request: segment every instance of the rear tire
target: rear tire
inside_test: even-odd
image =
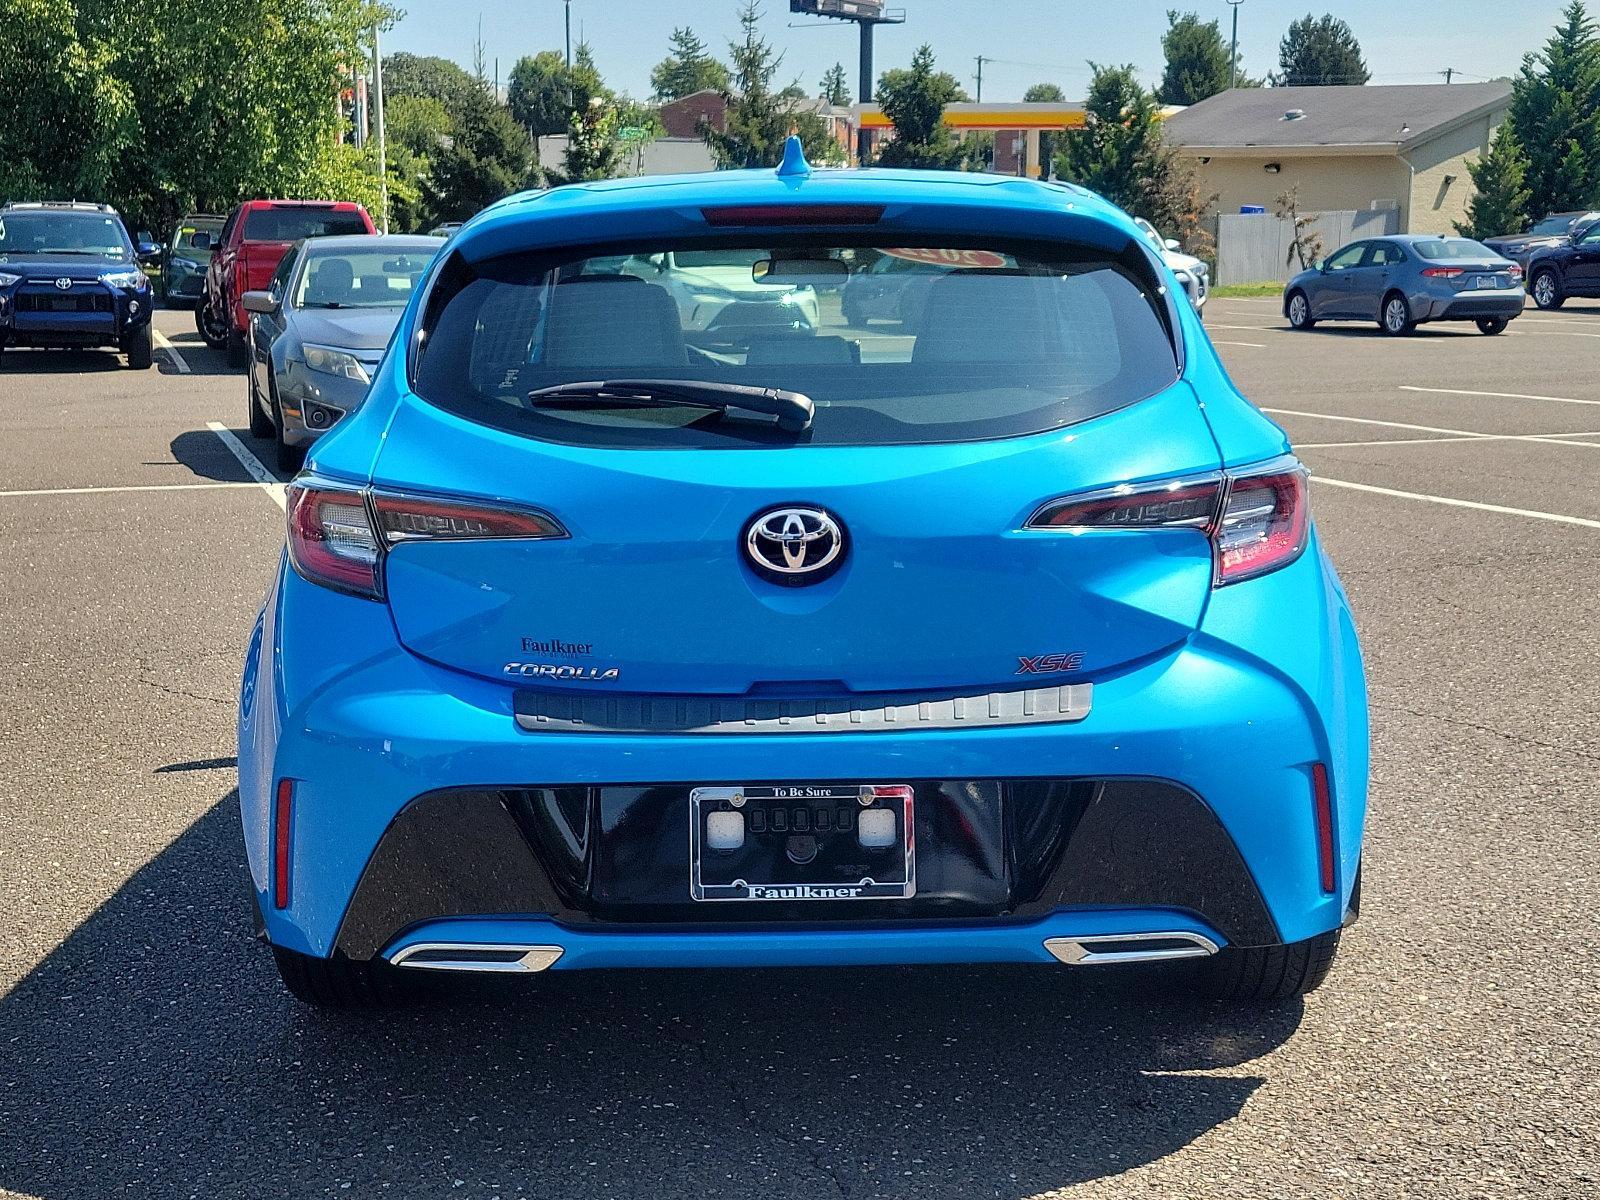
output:
[[[1324,982],[1335,962],[1341,931],[1336,929],[1304,941],[1283,945],[1260,947],[1226,947],[1202,964],[1201,986],[1213,997],[1230,1003],[1250,1005],[1276,1005],[1310,993]]]
[[[1415,330],[1415,324],[1406,298],[1400,292],[1391,292],[1384,297],[1380,312],[1380,326],[1383,332],[1391,336],[1407,336]]]
[[[146,321],[124,337],[124,346],[129,368],[137,370],[148,370],[153,364],[153,329],[150,321]]]
[[[1307,331],[1315,328],[1316,322],[1310,315],[1309,301],[1305,293],[1297,290],[1289,295],[1286,302],[1286,315],[1292,329],[1299,331]]]
[[[1542,310],[1553,311],[1561,308],[1566,298],[1562,293],[1560,282],[1554,271],[1546,269],[1535,273],[1529,284],[1529,292],[1533,297],[1535,305]]]
[[[413,1001],[420,993],[414,981],[405,977],[400,970],[380,961],[365,962],[339,958],[330,959],[311,956],[273,946],[271,952],[285,988],[299,1001],[318,1008],[368,1010],[392,1007]]]
[[[240,369],[246,366],[247,358],[247,350],[244,338],[244,334],[230,329],[226,336],[226,358],[227,366],[232,369]]]
[[[1509,320],[1505,318],[1479,318],[1476,322],[1477,327],[1482,334],[1493,336],[1502,333],[1508,326]]]

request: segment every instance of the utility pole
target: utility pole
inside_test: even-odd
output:
[[[976,76],[976,101],[981,103],[982,99],[983,73],[983,68],[985,61],[995,61],[979,54],[976,58],[977,69]]]
[[[569,73],[572,65],[571,16],[571,0],[565,0],[565,63]]]
[[[1244,0],[1226,0],[1232,10],[1232,26],[1230,76],[1230,89],[1237,87],[1238,63],[1238,10]]]
[[[378,157],[378,169],[381,193],[381,215],[380,222],[383,234],[389,233],[389,219],[386,168],[386,150],[380,33],[378,24],[374,23],[372,32],[374,65],[371,103],[375,113],[375,129]]]
[[[1456,68],[1447,68],[1437,73],[1444,76],[1445,81],[1447,85],[1453,82],[1453,76],[1456,72]]]

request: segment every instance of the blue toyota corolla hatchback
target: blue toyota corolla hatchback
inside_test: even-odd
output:
[[[1366,687],[1348,604],[1309,519],[1306,477],[1280,430],[1234,390],[1190,307],[1136,225],[1090,192],[985,174],[809,170],[794,145],[778,170],[612,181],[507,198],[462,228],[419,286],[362,406],[324,441],[289,490],[287,551],[250,642],[240,705],[240,796],[261,930],[292,993],[314,1004],[379,1004],[431,973],[594,968],[972,962],[1099,964],[1182,958],[1215,995],[1271,1003],[1317,987],[1357,906],[1367,782]],[[900,317],[845,321],[843,286],[887,256],[920,268],[877,275],[919,289]],[[701,282],[665,277],[690,260]]]

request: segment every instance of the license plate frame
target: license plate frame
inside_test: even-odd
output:
[[[916,892],[915,789],[909,784],[840,784],[706,785],[689,790],[689,892],[694,901],[758,903],[910,899]],[[744,839],[737,850],[715,849],[708,845],[707,821],[712,813],[739,812],[743,818]],[[858,831],[861,812],[889,810],[894,816],[894,842],[887,846],[864,848]],[[790,852],[793,839],[806,839],[814,848],[811,858],[797,859]],[[808,813],[802,829],[789,827],[800,813]],[[826,830],[816,827],[824,810],[829,813]]]
[[[1474,287],[1478,290],[1498,289],[1505,285],[1500,274],[1477,275],[1474,280]]]

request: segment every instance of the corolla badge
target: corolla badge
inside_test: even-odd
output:
[[[759,573],[774,581],[792,585],[816,583],[832,574],[842,563],[846,547],[846,535],[842,524],[829,512],[818,507],[786,506],[761,512],[748,522],[744,536],[744,549],[751,566]]]

